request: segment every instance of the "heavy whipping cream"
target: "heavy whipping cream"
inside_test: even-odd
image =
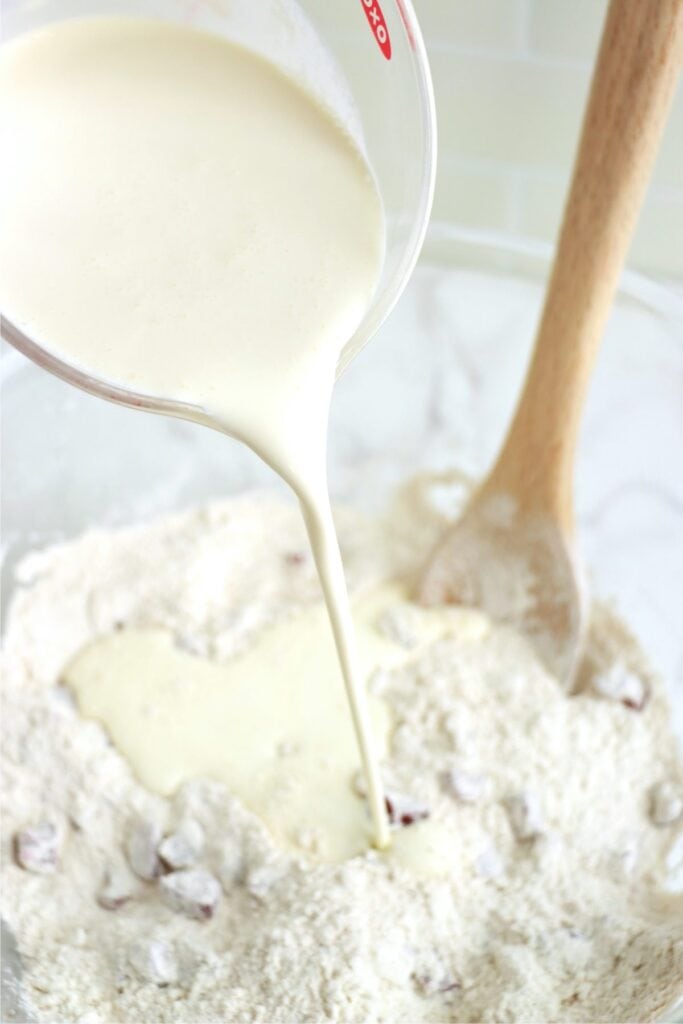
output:
[[[368,786],[376,846],[387,845],[388,831],[366,699],[357,671],[351,616],[326,485],[326,439],[328,411],[338,357],[366,311],[381,271],[384,235],[381,204],[367,164],[347,134],[308,94],[259,57],[218,37],[162,21],[122,18],[68,20],[19,38],[0,53],[0,121],[4,142],[0,181],[0,307],[13,324],[69,364],[135,392],[198,406],[217,426],[248,444],[290,484],[300,500],[325,595]]]
[[[325,627],[323,608],[318,603],[256,632],[245,650],[223,662],[183,649],[169,629],[129,627],[104,634],[86,646],[65,666],[62,677],[75,695],[82,715],[103,722],[111,739],[148,790],[170,797],[190,780],[203,777],[219,780],[265,821],[280,844],[291,849],[303,847],[321,861],[342,861],[366,851],[368,822],[362,783],[356,777],[358,760],[331,637]],[[480,634],[484,619],[473,612],[455,614],[452,607],[419,609],[408,602],[407,587],[398,583],[386,583],[365,589],[352,603],[361,675],[378,685],[388,672],[403,668],[434,642],[457,631],[463,642]],[[412,862],[410,844],[417,847],[418,870],[429,872],[429,845],[439,828],[427,821],[417,837],[403,829],[394,841],[393,857]],[[369,697],[372,725],[382,759],[386,758],[396,723],[386,702],[376,695]],[[391,624],[408,620],[401,635]]]

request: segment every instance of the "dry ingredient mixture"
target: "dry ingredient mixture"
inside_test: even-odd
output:
[[[472,611],[455,612],[456,629],[411,657],[411,607],[398,608],[377,626],[409,651],[401,667],[373,674],[369,687],[388,704],[394,725],[382,772],[403,856],[369,853],[341,863],[319,863],[303,834],[298,850],[277,845],[265,825],[221,784],[204,778],[185,783],[173,798],[161,799],[142,788],[99,724],[82,719],[60,677],[65,665],[87,641],[111,630],[158,625],[173,632],[180,644],[222,661],[247,648],[259,630],[321,599],[297,510],[268,495],[249,495],[135,528],[87,535],[24,559],[7,629],[3,689],[3,820],[2,913],[17,940],[23,963],[22,989],[34,1019],[45,1021],[409,1021],[652,1020],[681,995],[683,972],[683,774],[661,685],[618,620],[604,606],[595,609],[581,692],[568,699],[519,636]],[[408,491],[388,522],[368,523],[341,512],[337,523],[352,593],[388,578],[409,576],[420,566],[443,521]],[[363,801],[362,779],[354,773],[348,784]],[[287,747],[274,751],[287,775]]]

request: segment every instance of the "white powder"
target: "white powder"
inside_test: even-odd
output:
[[[429,839],[431,878],[373,852],[340,865],[315,863],[303,850],[298,858],[276,847],[262,823],[217,783],[197,779],[167,802],[144,791],[98,725],[80,719],[64,689],[56,685],[65,662],[92,636],[122,625],[163,625],[203,654],[222,659],[245,647],[259,626],[320,598],[297,510],[265,496],[250,496],[124,531],[95,533],[24,559],[8,625],[3,690],[3,914],[16,938],[23,961],[23,986],[32,1015],[41,1021],[408,1021],[651,1020],[681,993],[683,973],[683,897],[679,877],[683,822],[657,827],[649,819],[650,793],[660,783],[683,786],[683,772],[670,731],[665,696],[621,626],[605,608],[597,610],[580,696],[565,698],[522,639],[507,629],[486,626],[461,640],[441,639],[398,671],[381,673],[371,684],[391,705],[397,723],[384,773],[390,789],[429,806],[431,815],[405,832]],[[136,814],[168,834],[190,818],[204,831],[198,866],[219,878],[224,892],[212,920],[192,920],[164,903],[158,882],[133,882],[133,896],[114,911],[98,905],[104,875],[121,865],[129,821]],[[434,539],[439,517],[415,514],[409,500],[390,526],[338,517],[351,589],[418,567]],[[17,867],[10,850],[12,833],[45,819],[56,823],[61,841],[60,866],[54,874],[36,874]],[[599,694],[589,685],[594,675],[616,671],[638,676],[649,697],[641,711]],[[457,799],[452,773],[482,782],[471,800]]]

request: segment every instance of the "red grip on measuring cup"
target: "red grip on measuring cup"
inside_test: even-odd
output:
[[[379,47],[383,55],[387,60],[391,59],[391,43],[388,30],[384,16],[380,6],[377,0],[360,0],[362,6],[371,29]]]

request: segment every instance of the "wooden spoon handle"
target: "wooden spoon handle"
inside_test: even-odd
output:
[[[610,0],[554,264],[528,376],[508,437],[486,487],[514,494],[526,510],[552,514],[567,531],[573,527],[572,490],[575,448],[586,388],[656,154],[683,57],[683,0]]]

